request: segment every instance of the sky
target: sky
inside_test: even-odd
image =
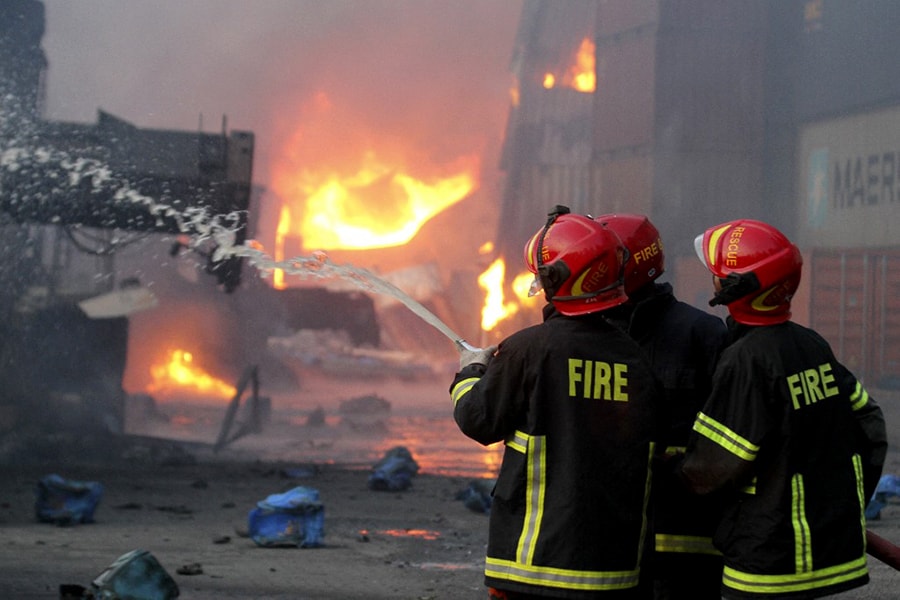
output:
[[[521,6],[520,0],[173,0],[45,0],[46,30],[42,45],[48,60],[45,119],[94,123],[99,108],[139,127],[219,132],[226,117],[228,129],[255,133],[254,183],[269,186],[276,170],[323,162],[323,156],[344,155],[344,160],[358,160],[363,146],[390,153],[403,145],[404,160],[441,167],[473,153],[482,156],[486,179],[496,169],[513,80],[509,67]]]

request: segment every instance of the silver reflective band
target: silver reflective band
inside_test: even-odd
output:
[[[703,240],[705,233],[701,233],[701,234],[695,237],[694,244],[694,248],[697,255],[701,262],[707,267],[709,266],[703,245]]]

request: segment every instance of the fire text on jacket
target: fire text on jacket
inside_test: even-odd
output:
[[[839,391],[832,373],[832,367],[830,363],[824,363],[816,367],[812,368],[790,375],[786,378],[792,401],[795,410],[815,403],[825,398],[837,395]]]
[[[628,383],[627,376],[627,365],[622,363],[611,363],[570,358],[568,364],[569,396],[589,399],[627,402],[629,398],[626,389]]]

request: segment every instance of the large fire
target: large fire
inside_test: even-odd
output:
[[[298,185],[302,187],[306,200],[306,207],[300,228],[305,247],[320,249],[364,249],[396,246],[408,243],[424,223],[439,213],[467,196],[475,188],[475,177],[469,169],[449,176],[426,181],[384,165],[373,164],[347,177],[331,175],[322,178],[309,173],[301,173]]]
[[[181,349],[169,351],[167,361],[151,365],[152,382],[146,387],[148,392],[166,395],[189,393],[219,399],[231,399],[236,392],[235,388],[227,383],[208,374],[200,367],[194,364],[192,353]]]
[[[395,140],[374,142],[370,139],[350,139],[332,152],[324,151],[302,163],[289,148],[274,173],[273,188],[284,204],[279,218],[277,234],[282,240],[287,236],[298,238],[305,250],[352,250],[386,248],[407,244],[427,221],[471,194],[478,186],[480,158],[474,154],[439,163],[422,157],[412,158]],[[309,145],[301,130],[290,143],[299,146]],[[329,104],[323,101],[322,111],[330,110]]]

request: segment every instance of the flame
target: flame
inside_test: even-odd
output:
[[[408,243],[425,223],[439,213],[468,196],[477,186],[478,157],[469,157],[459,160],[452,174],[429,178],[412,175],[401,166],[388,164],[377,158],[374,152],[367,152],[361,168],[350,174],[341,174],[332,170],[318,172],[303,170],[292,175],[286,185],[292,202],[299,201],[304,205],[302,219],[295,233],[301,235],[304,248],[329,249],[366,249],[398,246]]]
[[[482,311],[481,328],[485,331],[491,331],[500,321],[509,317],[517,312],[519,308],[518,304],[514,302],[505,302],[503,287],[505,272],[505,261],[501,258],[497,258],[478,278],[478,283],[486,292],[484,305]]]
[[[572,63],[562,76],[562,85],[584,93],[594,92],[596,88],[596,69],[595,44],[590,37],[585,37],[581,42]],[[557,76],[551,72],[546,72],[542,84],[545,89],[553,89],[557,83]]]
[[[170,352],[168,362],[151,366],[152,381],[147,388],[147,392],[158,392],[167,393],[188,391],[198,394],[227,398],[232,398],[237,391],[234,387],[212,376],[193,364],[193,355],[188,351],[177,349]]]
[[[397,538],[408,537],[418,538],[431,541],[439,539],[441,535],[440,531],[421,529],[387,529],[374,532],[375,533]],[[370,531],[366,529],[362,529],[357,533],[361,536],[368,536]]]
[[[485,300],[482,309],[481,329],[486,332],[494,330],[499,323],[519,313],[520,309],[532,307],[534,302],[528,294],[535,276],[527,271],[518,274],[509,286],[514,296],[514,300],[506,301],[503,287],[505,279],[505,261],[501,258],[497,258],[478,278],[479,286],[485,290]]]
[[[285,239],[290,230],[291,220],[291,215],[289,207],[282,204],[276,231],[274,257],[275,261],[280,261],[284,260],[284,251]],[[276,289],[285,289],[284,271],[281,269],[275,269],[273,273],[273,287]]]
[[[566,82],[578,91],[588,93],[595,91],[596,87],[595,54],[595,44],[589,37],[585,37],[582,41],[577,52],[575,64],[571,67],[567,73]]]
[[[516,276],[512,282],[511,287],[517,298],[527,298],[533,281],[535,277],[532,273],[526,271]]]

